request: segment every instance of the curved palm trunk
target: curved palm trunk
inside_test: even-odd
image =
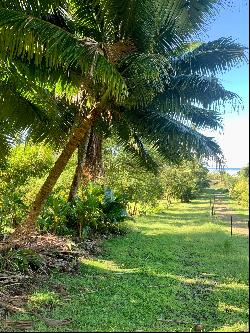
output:
[[[78,159],[76,168],[73,180],[71,186],[68,198],[68,202],[72,202],[75,198],[77,194],[77,192],[83,176],[83,170],[86,157],[87,150],[89,142],[90,134],[90,128],[87,134],[80,143],[78,147]]]
[[[79,143],[85,137],[89,131],[91,127],[94,116],[94,110],[89,115],[82,119],[80,124],[73,134],[70,138],[68,142],[65,146],[61,154],[57,160],[49,175],[37,194],[27,218],[13,233],[8,240],[8,244],[0,249],[1,250],[12,247],[13,244],[18,244],[23,239],[27,239],[27,235],[34,233],[36,228],[35,223],[37,219],[41,212],[46,200],[51,192],[56,182],[63,171],[68,162]]]

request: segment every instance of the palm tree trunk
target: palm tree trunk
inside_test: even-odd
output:
[[[89,131],[91,127],[94,116],[94,110],[87,116],[81,120],[80,124],[68,141],[47,178],[37,194],[27,218],[11,235],[8,240],[9,246],[6,244],[9,249],[11,244],[17,244],[25,238],[27,241],[27,236],[35,232],[36,228],[35,223],[37,219],[41,212],[46,200],[50,194],[55,184],[81,140],[86,136]],[[6,249],[6,246],[3,246],[0,250]]]
[[[101,178],[104,174],[102,158],[103,134],[97,132],[92,128],[87,149],[85,161],[84,168],[83,172],[85,177],[85,182],[94,181]]]
[[[82,179],[83,175],[83,169],[85,161],[87,151],[88,143],[89,145],[90,129],[87,134],[79,145],[78,148],[78,159],[76,168],[70,190],[68,198],[68,202],[72,202],[75,198],[77,194],[78,188]]]

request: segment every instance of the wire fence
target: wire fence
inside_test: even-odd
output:
[[[213,197],[210,196],[209,204],[210,206],[210,214],[211,216],[215,216],[216,215],[215,211],[216,195],[213,195]],[[233,235],[234,217],[233,215],[229,215],[230,231],[231,236]],[[249,229],[249,220],[245,221],[241,221],[240,223],[246,223],[248,227],[248,231]]]

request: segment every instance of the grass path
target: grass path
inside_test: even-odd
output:
[[[112,239],[104,242],[102,255],[96,258],[90,258],[82,260],[81,273],[75,276],[64,274],[56,274],[39,290],[30,298],[29,309],[38,309],[43,317],[55,319],[72,319],[71,325],[60,327],[47,327],[42,321],[27,313],[14,317],[20,319],[32,319],[36,320],[35,331],[114,332],[189,332],[196,323],[203,322],[206,332],[219,331],[232,332],[247,331],[248,315],[248,239],[240,235],[231,236],[226,223],[213,222],[209,214],[209,198],[205,196],[188,204],[173,204],[167,211],[151,216],[137,218],[136,223],[130,222],[133,231],[125,236]]]

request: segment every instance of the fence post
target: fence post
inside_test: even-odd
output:
[[[232,231],[233,221],[233,217],[232,216],[230,217],[231,223],[231,237],[232,235]]]
[[[212,205],[211,210],[211,216],[215,215],[214,214],[214,205]]]

